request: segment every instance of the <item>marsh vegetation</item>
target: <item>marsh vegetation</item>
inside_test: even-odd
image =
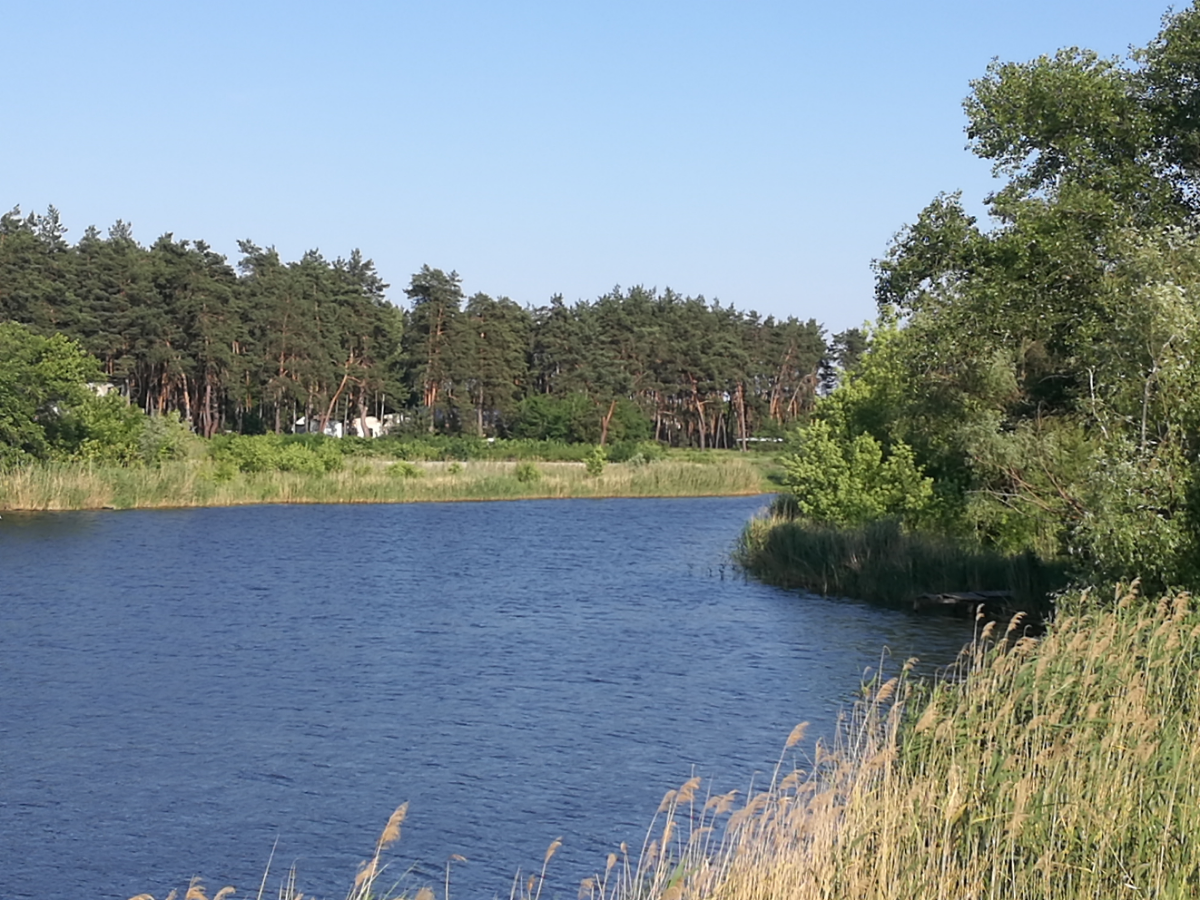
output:
[[[311,452],[296,444],[297,452],[283,451],[281,467],[262,463],[262,455],[250,451],[239,460],[218,454],[215,458],[167,461],[151,467],[49,462],[19,466],[0,472],[0,510],[120,509],[242,505],[260,503],[381,503],[591,497],[666,497],[758,494],[771,487],[764,477],[769,459],[747,459],[736,453],[702,459],[658,459],[652,462],[641,456],[612,463],[594,454],[581,461],[487,460],[410,460],[378,456],[343,457],[336,453]]]

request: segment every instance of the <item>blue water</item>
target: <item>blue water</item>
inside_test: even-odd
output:
[[[931,665],[947,664],[968,636],[967,625],[773,589],[737,576],[725,554],[743,524],[763,503],[761,497],[370,506],[275,506],[227,509],[14,515],[0,519],[0,898],[123,900],[144,890],[160,897],[199,874],[213,891],[228,883],[253,897],[274,846],[269,893],[290,865],[307,896],[342,898],[394,807],[407,800],[411,807],[388,871],[412,884],[439,883],[451,853],[468,859],[453,865],[452,897],[507,896],[514,872],[539,868],[549,842],[561,836],[564,846],[551,864],[546,896],[574,897],[579,883],[623,840],[638,846],[661,795],[696,772],[716,791],[747,786],[772,768],[791,726],[807,719],[816,734],[831,735],[838,711],[888,645],[896,664],[914,653]]]

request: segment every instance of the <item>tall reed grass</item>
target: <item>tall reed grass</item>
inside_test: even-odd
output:
[[[853,597],[895,607],[912,606],[914,599],[923,594],[976,591],[1011,591],[1011,609],[1042,615],[1051,609],[1050,595],[1064,588],[1069,580],[1065,565],[1044,561],[1031,553],[1008,556],[927,534],[903,532],[895,521],[880,521],[859,529],[837,529],[777,516],[754,519],[744,527],[733,556],[749,573],[766,582],[786,587],[796,587],[826,595]]]
[[[168,462],[156,468],[99,467],[82,464],[45,464],[25,466],[0,473],[0,510],[44,510],[221,506],[266,503],[374,503],[586,497],[666,497],[758,494],[766,490],[761,468],[746,460],[728,458],[715,465],[670,460],[608,464],[600,475],[589,475],[581,462],[547,462],[536,464],[538,478],[529,478],[528,463],[488,461],[448,462],[403,462],[379,458],[356,458],[338,471],[315,473],[269,471],[244,473],[203,460]]]

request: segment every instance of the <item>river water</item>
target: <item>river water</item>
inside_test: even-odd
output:
[[[888,646],[893,668],[913,654],[930,666],[948,664],[969,635],[969,625],[777,590],[742,578],[727,561],[729,546],[763,497],[365,506],[275,506],[197,510],[5,515],[0,522],[0,898],[123,900],[144,890],[160,898],[195,875],[253,898],[274,847],[268,896],[291,865],[306,896],[342,898],[392,810],[406,800],[410,810],[388,871],[412,884],[439,883],[452,853],[451,897],[507,897],[514,872],[539,868],[547,845],[560,836],[564,845],[550,866],[545,896],[575,897],[577,886],[622,840],[638,846],[662,793],[698,773],[713,790],[744,788],[769,776],[791,726],[809,720],[814,735],[831,736],[838,713]]]

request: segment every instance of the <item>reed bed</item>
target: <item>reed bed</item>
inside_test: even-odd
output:
[[[132,468],[53,464],[32,465],[0,473],[0,510],[39,510],[155,508],[240,505],[264,503],[378,503],[590,497],[667,497],[759,494],[765,490],[761,467],[740,459],[723,459],[718,465],[669,460],[646,463],[609,463],[599,475],[588,474],[584,462],[411,462],[359,457],[337,471],[319,474],[275,471],[245,473],[223,469],[209,461],[191,460],[164,463],[161,467]]]
[[[903,532],[897,523],[885,520],[854,530],[818,526],[781,516],[753,519],[742,532],[734,554],[739,564],[760,580],[781,586],[801,588],[825,595],[852,597],[895,607],[908,606],[921,594],[974,591],[1010,591],[1012,609],[1041,615],[1051,610],[1051,595],[1067,586],[1068,570],[1061,564],[1043,561],[1032,553],[1008,556],[933,535]]]

